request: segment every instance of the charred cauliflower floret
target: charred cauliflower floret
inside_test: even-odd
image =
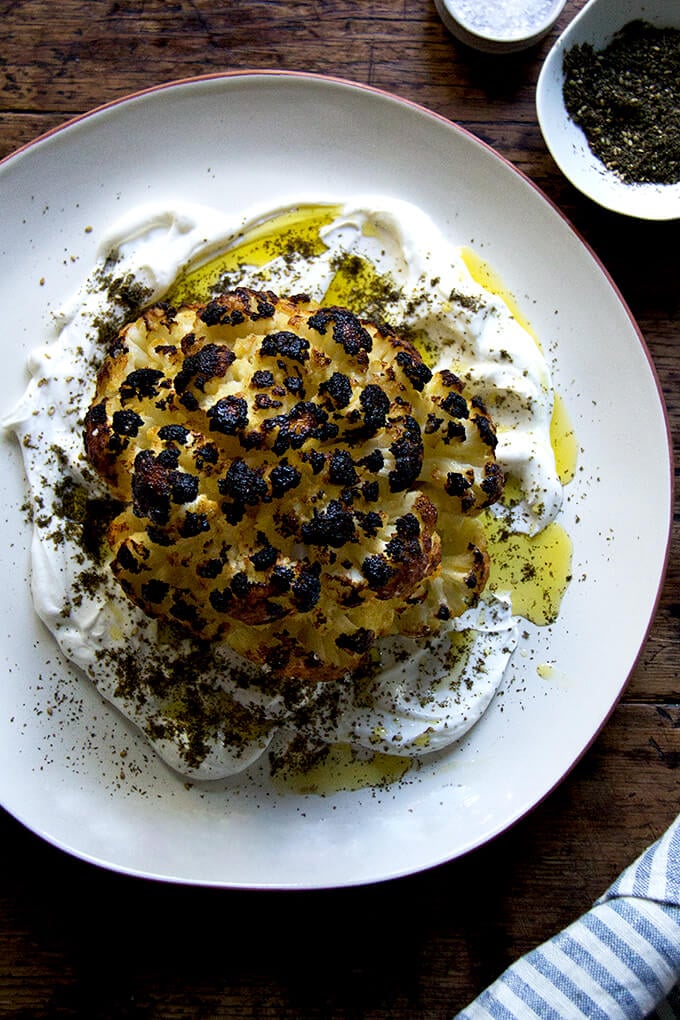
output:
[[[288,299],[240,288],[200,306],[153,306],[120,332],[103,363],[85,423],[87,457],[122,508],[109,530],[113,573],[131,600],[153,617],[174,621],[202,640],[224,640],[239,653],[280,675],[332,680],[357,668],[377,637],[396,632],[425,636],[476,602],[489,574],[483,531],[474,515],[499,498],[504,478],[494,459],[495,430],[482,404],[466,396],[461,382],[451,371],[431,372],[413,346],[387,326],[376,326],[339,307],[322,307],[303,296]]]

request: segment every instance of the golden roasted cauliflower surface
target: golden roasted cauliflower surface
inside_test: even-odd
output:
[[[476,602],[489,574],[483,531],[474,515],[499,498],[504,478],[494,459],[495,431],[482,404],[466,395],[462,381],[450,371],[431,372],[415,348],[388,326],[373,324],[340,307],[322,307],[303,296],[288,298],[240,287],[202,305],[151,307],[119,333],[103,363],[84,427],[87,457],[121,507],[108,533],[114,575],[129,598],[149,615],[175,622],[200,639],[225,641],[243,656],[282,676],[333,680],[359,667],[377,637],[396,632],[428,635]]]

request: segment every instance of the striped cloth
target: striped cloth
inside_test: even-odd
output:
[[[630,866],[584,916],[560,933],[514,963],[495,982],[457,1016],[454,1020],[642,1020],[650,1017],[666,1020],[680,1019],[680,815],[666,833]]]

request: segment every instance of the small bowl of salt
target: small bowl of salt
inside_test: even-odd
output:
[[[525,49],[541,40],[550,30],[565,6],[566,0],[435,0],[435,6],[442,21],[451,34],[468,46],[487,53],[509,53]]]

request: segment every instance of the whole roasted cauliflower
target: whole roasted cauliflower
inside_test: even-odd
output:
[[[427,636],[476,602],[489,574],[484,532],[475,515],[500,497],[504,477],[493,456],[497,437],[482,402],[466,395],[462,381],[450,371],[431,372],[414,347],[388,326],[373,324],[340,307],[323,307],[302,296],[287,298],[240,287],[202,305],[151,307],[119,333],[103,362],[83,432],[88,459],[121,507],[108,532],[113,573],[128,597],[149,615],[173,622],[202,640],[225,641],[243,656],[280,676],[324,680],[337,678],[358,668],[377,638],[392,633]]]

